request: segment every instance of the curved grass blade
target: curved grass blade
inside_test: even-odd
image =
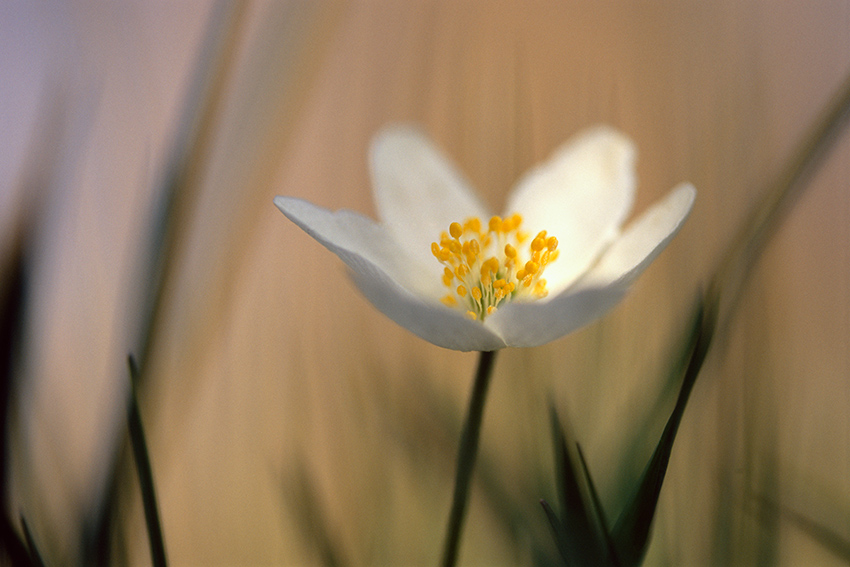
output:
[[[619,565],[616,552],[611,542],[601,506],[579,446],[573,438],[570,430],[563,427],[554,408],[550,408],[555,453],[556,475],[562,518],[558,519],[546,501],[541,502],[555,534],[556,543],[567,565]]]
[[[29,560],[24,564],[33,566],[34,567],[44,567],[45,564],[39,552],[25,519],[21,515],[21,525],[26,543],[29,553]]]
[[[135,361],[131,354],[128,358],[129,370],[132,383],[128,416],[128,428],[141,490],[144,513],[148,534],[153,567],[166,567],[167,563],[163,536],[158,509],[151,464],[144,433],[136,395],[136,389],[139,376]]]
[[[612,531],[612,537],[618,556],[624,565],[628,566],[641,564],[648,546],[651,527],[676,435],[690,395],[711,343],[715,328],[714,315],[705,312],[702,303],[697,309],[697,315],[690,343],[691,354],[676,403],[654,452],[642,476],[634,496],[624,509]]]

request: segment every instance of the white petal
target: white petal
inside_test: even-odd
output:
[[[622,235],[606,250],[597,263],[577,284],[578,288],[606,286],[615,283],[628,285],[657,257],[679,230],[690,212],[696,196],[696,190],[691,184],[683,183],[674,188],[665,198],[655,204],[629,225]]]
[[[513,347],[529,347],[542,345],[559,338],[592,322],[603,315],[621,300],[627,290],[627,286],[611,286],[593,289],[586,289],[576,292],[568,290],[548,300],[511,303],[501,307],[485,321],[486,325],[503,338],[506,344]]]
[[[478,322],[467,319],[458,311],[443,306],[437,299],[442,291],[438,278],[422,277],[419,264],[410,262],[383,228],[358,213],[344,210],[333,212],[300,199],[276,196],[274,203],[288,218],[336,255],[350,268],[352,277],[364,295],[380,310],[397,323],[437,346],[458,350],[494,350],[506,346],[500,338]],[[423,283],[434,288],[423,290]]]
[[[531,171],[522,178],[510,199],[505,215],[518,211],[524,218],[523,226],[534,236],[539,230],[547,230],[550,235],[558,238],[560,252],[558,260],[547,267],[546,274],[550,289],[557,291],[566,287],[586,270],[598,256],[602,249],[616,237],[632,206],[636,182],[634,166],[636,150],[633,144],[626,136],[608,127],[600,126],[581,133],[557,150],[549,161]]]
[[[573,287],[545,300],[513,303],[504,306],[486,320],[487,325],[503,338],[506,344],[513,347],[526,347],[542,345],[578,329],[602,316],[623,298],[634,280],[664,248],[679,230],[691,210],[697,192],[691,184],[681,184],[675,188],[662,200],[649,209],[636,221],[608,248],[595,266]]]
[[[404,286],[410,288],[415,292],[428,294],[439,299],[442,288],[432,282],[431,273],[425,274],[421,266],[411,261],[392,239],[385,229],[368,218],[355,212],[347,210],[332,211],[312,204],[302,199],[277,196],[274,200],[275,205],[291,220],[311,236],[340,257],[353,269],[358,269],[349,262],[359,263],[364,260],[376,266]]]
[[[470,320],[458,311],[437,303],[426,301],[409,293],[381,272],[361,269],[351,275],[365,297],[383,313],[398,324],[431,343],[449,349],[463,351],[489,351],[503,348],[507,345],[498,335],[477,321]]]
[[[451,222],[462,222],[470,216],[488,217],[487,208],[481,205],[468,183],[456,169],[440,152],[427,137],[413,127],[395,126],[381,132],[374,138],[371,150],[371,160],[374,196],[379,217],[400,244],[409,249],[410,253],[432,258],[430,248],[432,242],[439,241],[440,233],[447,230]],[[434,272],[441,272],[440,264],[434,261]]]

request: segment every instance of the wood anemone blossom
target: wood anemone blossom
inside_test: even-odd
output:
[[[559,148],[549,160],[523,176],[509,198],[505,217],[492,216],[479,201],[469,184],[424,134],[411,126],[389,126],[375,137],[371,150],[371,170],[379,223],[350,210],[331,211],[297,198],[276,196],[275,205],[291,220],[346,263],[357,286],[370,302],[395,322],[435,345],[461,351],[491,351],[509,346],[527,347],[545,344],[598,319],[623,298],[632,282],[660,253],[678,231],[691,210],[697,192],[691,184],[682,183],[624,228],[632,208],[636,186],[634,144],[623,134],[607,126],[590,127]]]

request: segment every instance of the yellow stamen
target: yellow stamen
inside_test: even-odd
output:
[[[476,320],[483,320],[494,312],[504,302],[541,299],[548,294],[546,280],[541,277],[546,266],[558,258],[558,239],[540,230],[529,244],[527,232],[520,230],[523,220],[519,214],[514,214],[503,219],[497,216],[491,217],[485,226],[479,218],[474,217],[450,224],[447,231],[441,232],[439,241],[431,243],[431,252],[444,267],[441,281],[452,291],[441,299],[448,306],[461,308],[469,318]]]

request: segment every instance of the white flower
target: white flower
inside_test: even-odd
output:
[[[395,126],[381,132],[372,143],[371,160],[375,200],[381,223],[349,210],[333,212],[297,198],[275,197],[275,205],[290,219],[346,263],[359,289],[375,306],[395,322],[435,345],[462,351],[538,346],[558,338],[602,316],[624,296],[629,286],[676,234],[690,211],[697,191],[689,184],[681,184],[622,231],[621,227],[632,207],[636,181],[634,166],[636,152],[632,141],[609,127],[596,127],[582,133],[556,151],[549,161],[524,175],[509,198],[506,219],[490,216],[466,181],[422,133],[408,126]]]

